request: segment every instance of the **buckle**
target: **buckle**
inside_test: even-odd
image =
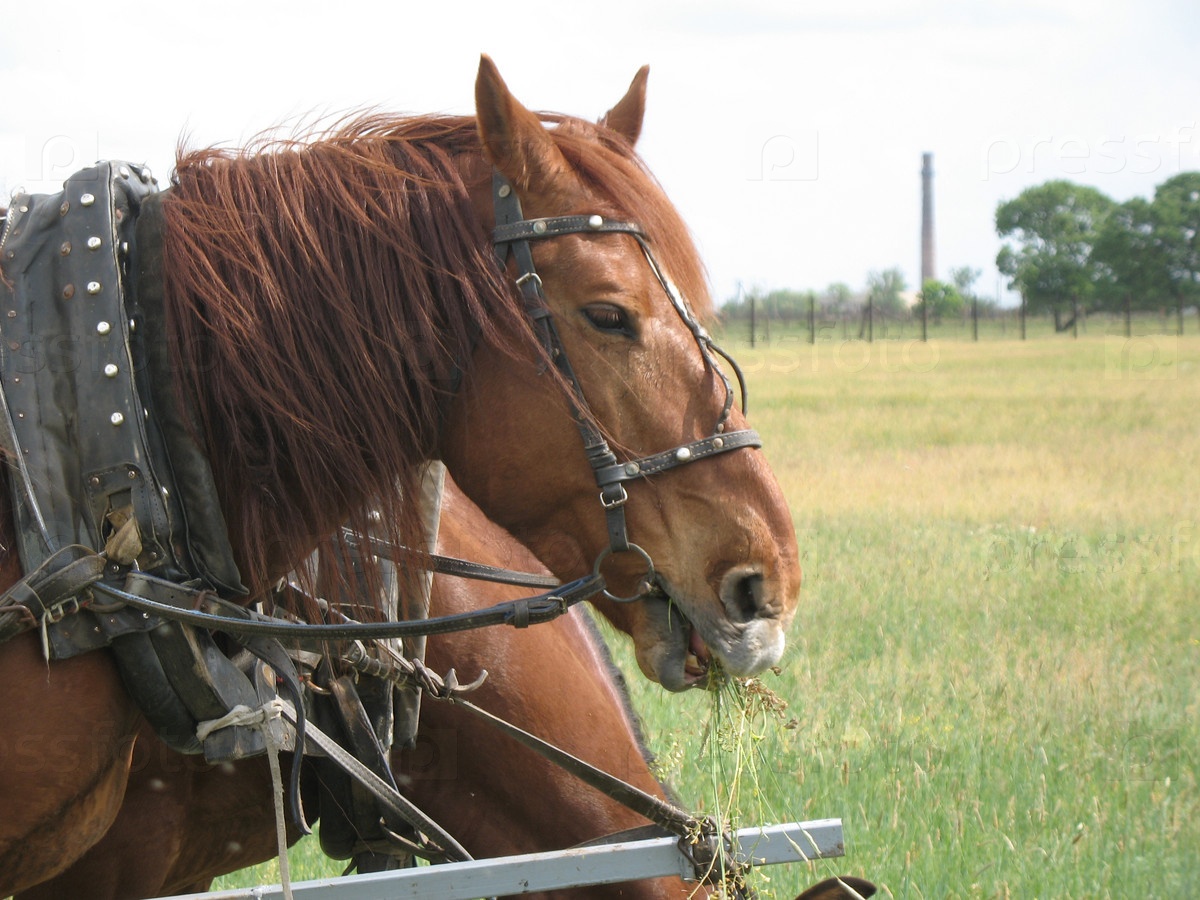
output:
[[[624,505],[628,499],[628,495],[623,485],[617,482],[616,484],[608,486],[601,490],[600,495],[600,500],[604,509],[609,510],[615,509]],[[608,496],[611,487],[616,489],[616,494],[610,499]]]

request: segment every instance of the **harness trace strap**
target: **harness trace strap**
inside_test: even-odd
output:
[[[618,602],[634,601],[653,589],[656,576],[650,555],[628,538],[624,507],[628,499],[625,483],[732,450],[763,446],[758,432],[748,429],[726,432],[725,427],[734,403],[732,384],[717,362],[717,356],[731,364],[740,387],[743,410],[746,405],[745,380],[735,361],[713,341],[653,255],[643,229],[637,223],[608,219],[597,214],[525,219],[516,193],[509,181],[498,170],[493,173],[493,200],[495,211],[494,246],[499,263],[503,268],[511,251],[517,270],[516,282],[546,353],[569,388],[573,415],[596,480],[607,521],[609,547],[597,558],[594,571],[598,575],[601,563],[611,554],[633,552],[643,557],[648,569],[637,594],[619,598],[606,589],[604,595]],[[534,264],[530,242],[579,233],[613,233],[629,235],[637,241],[653,273],[694,338],[707,368],[718,375],[725,388],[725,398],[713,435],[648,456],[623,462],[614,454],[594,418],[559,335]]]

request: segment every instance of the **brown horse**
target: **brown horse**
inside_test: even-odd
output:
[[[66,872],[18,895],[18,900],[85,897],[95,900],[125,900],[207,889],[213,878],[269,859],[277,853],[271,779],[265,757],[216,766],[171,751],[147,726],[138,737],[129,783],[120,813],[106,835]],[[428,699],[423,703],[417,748],[393,753],[393,765],[411,799],[447,828],[477,858],[556,849],[645,823],[644,819],[589,787],[461,708]],[[524,630],[502,627],[429,637],[426,662],[437,672],[453,666],[468,679],[484,668],[490,675],[471,701],[659,797],[664,796],[644,757],[635,724],[601,643],[583,613],[574,610],[569,616]],[[528,572],[541,571],[539,562],[448,484],[437,552]],[[498,603],[529,593],[518,588],[436,575],[433,583],[431,614],[454,614]],[[645,898],[682,896],[685,888],[679,880],[663,879],[571,894]]]
[[[163,307],[174,382],[155,384],[186,410],[211,469],[241,581],[259,596],[344,521],[359,528],[380,516],[403,542],[415,520],[403,501],[424,458],[441,456],[470,498],[566,580],[602,563],[613,595],[640,599],[602,610],[633,637],[643,672],[673,691],[695,685],[714,656],[735,674],[754,674],[777,661],[799,595],[800,573],[792,520],[769,468],[746,434],[705,339],[673,287],[677,284],[700,316],[710,311],[701,266],[679,217],[633,153],[644,110],[645,71],[599,126],[559,116],[550,128],[515,100],[488,59],[482,61],[476,87],[477,118],[358,119],[310,144],[272,144],[247,152],[204,151],[180,156],[172,188],[161,201]],[[46,665],[34,631],[0,646],[0,875],[0,897],[44,881],[71,864],[106,832],[121,804],[140,717],[104,650]],[[526,270],[497,267],[492,232],[494,171],[541,223],[518,220],[512,256],[533,245]],[[616,454],[590,454],[580,453],[578,423],[608,439]],[[23,575],[15,552],[0,561],[0,586]],[[536,326],[525,316],[529,290],[538,287],[539,313]],[[12,524],[3,523],[0,546],[14,547]],[[597,507],[596,490],[603,477],[607,512]],[[550,321],[560,343],[546,346]]]

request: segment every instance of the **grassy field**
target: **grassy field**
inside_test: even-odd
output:
[[[1192,896],[1200,874],[1200,336],[1126,338],[1094,329],[1076,341],[1062,336],[1026,341],[846,342],[835,336],[810,346],[802,335],[780,335],[753,350],[730,339],[751,380],[751,413],[791,502],[806,571],[805,592],[781,674],[765,676],[763,685],[790,704],[785,714],[755,717],[737,745],[748,750],[737,805],[745,822],[840,817],[848,840],[845,860],[764,871],[757,884],[767,896],[792,897],[798,886],[832,873],[860,874],[878,883],[883,897],[1115,898]],[[663,771],[690,807],[706,811],[728,804],[736,752],[711,753],[712,694],[669,695],[632,675],[635,699]],[[300,849],[293,877],[312,876],[315,850]],[[242,874],[224,886],[273,880],[270,870]]]
[[[782,675],[764,681],[792,705],[799,728],[764,728],[760,792],[769,818],[839,816],[845,821],[849,857],[835,867],[870,877],[894,897],[1111,897],[1192,895],[1200,875],[1200,714],[1200,415],[1200,338],[1094,336],[997,343],[821,343],[781,340],[753,351],[736,347],[752,378],[751,412],[791,501],[806,567],[806,592]],[[642,691],[651,733],[682,742],[672,699]],[[684,753],[678,779],[702,803],[712,779]],[[770,873],[782,898],[796,882],[778,871]]]

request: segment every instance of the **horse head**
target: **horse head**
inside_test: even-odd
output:
[[[527,544],[562,579],[601,566],[611,593],[597,605],[618,627],[632,635],[642,672],[673,691],[700,684],[712,658],[734,675],[752,675],[778,662],[797,603],[801,577],[793,524],[778,484],[749,429],[698,317],[712,312],[702,265],[680,217],[632,150],[642,128],[647,70],[640,70],[627,93],[597,125],[559,116],[547,122],[518,103],[486,56],[476,83],[477,124],[484,154],[463,168],[477,213],[486,224],[509,225],[493,234],[541,329],[542,347],[514,333],[501,341],[481,341],[448,418],[443,447],[446,462],[469,497]],[[494,212],[494,203],[508,191],[519,201],[519,215]],[[523,265],[516,245],[524,241],[531,256]],[[625,522],[613,525],[615,507]]]

